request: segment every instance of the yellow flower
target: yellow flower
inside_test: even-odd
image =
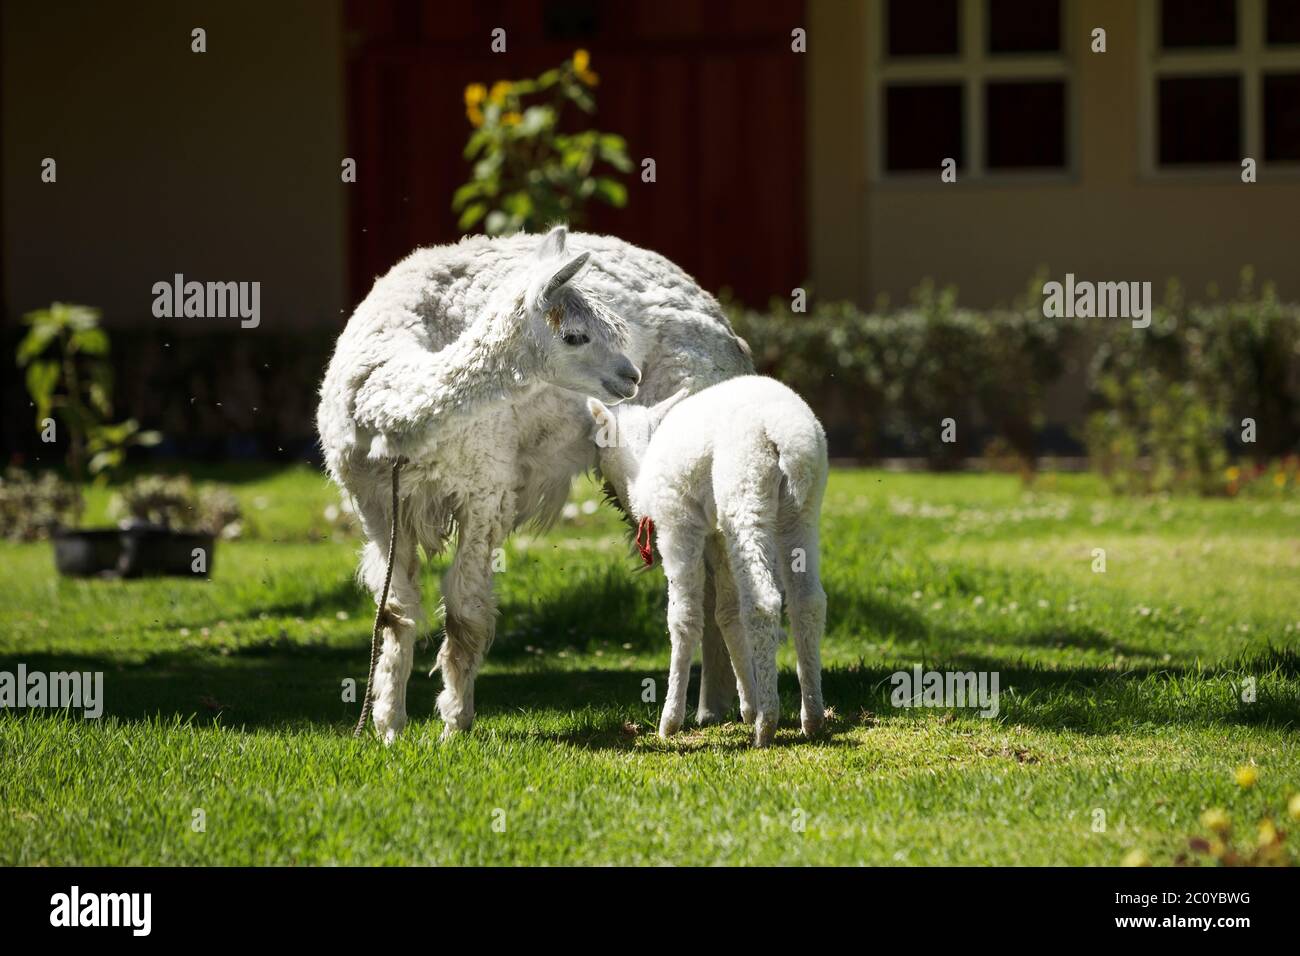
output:
[[[1150,861],[1145,852],[1139,849],[1134,849],[1124,857],[1121,865],[1127,867],[1145,867],[1151,865]]]
[[[472,108],[482,103],[487,95],[487,91],[484,85],[480,83],[476,83],[466,86],[464,93],[464,98],[467,108]]]
[[[502,124],[507,126],[516,125],[522,120],[521,113],[512,111],[503,114],[501,118]]]
[[[1278,832],[1272,820],[1266,818],[1258,824],[1258,846],[1263,847],[1267,847],[1272,845],[1278,841]]]
[[[1225,476],[1228,481],[1234,483],[1238,481],[1240,477],[1240,469],[1234,465],[1225,470]]]
[[[1280,489],[1284,487],[1286,483],[1286,476],[1284,472],[1278,471],[1280,472],[1275,473],[1273,480],[1276,487]]]
[[[1200,818],[1202,825],[1213,832],[1220,833],[1227,831],[1230,827],[1230,818],[1224,810],[1217,808],[1211,808],[1204,811]]]
[[[590,54],[584,49],[577,49],[573,57],[573,68],[579,80],[590,86],[596,86],[599,82],[599,76],[589,69],[590,63]]]
[[[512,88],[511,84],[505,80],[494,83],[488,96],[490,102],[499,106],[504,104],[506,97],[510,92]]]
[[[476,105],[469,105],[466,111],[468,119],[472,126],[476,128],[481,127],[485,120],[482,110]]]
[[[1248,789],[1254,786],[1258,779],[1258,770],[1252,765],[1244,765],[1236,770],[1235,775],[1235,779],[1237,784],[1244,789]]]
[[[1288,805],[1288,812],[1292,819],[1300,821],[1300,792],[1290,798]]]

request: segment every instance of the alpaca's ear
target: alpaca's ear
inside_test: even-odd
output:
[[[668,412],[679,402],[689,394],[689,389],[683,388],[676,393],[652,407],[649,412],[651,429],[657,429]]]
[[[613,414],[607,406],[597,399],[593,397],[587,397],[587,409],[594,423],[599,427],[603,427],[613,422]]]
[[[567,226],[559,225],[551,229],[545,237],[539,248],[539,258],[544,259],[559,257],[564,253],[567,236]]]
[[[588,398],[586,401],[586,414],[590,415],[595,424],[602,425],[607,423],[614,417],[614,413],[598,398]]]
[[[546,302],[578,273],[586,264],[590,256],[590,252],[583,252],[567,262],[556,271],[547,283],[542,294],[542,301]]]

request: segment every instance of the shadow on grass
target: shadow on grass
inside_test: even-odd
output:
[[[1109,734],[1167,725],[1300,727],[1295,678],[1300,674],[1300,654],[1276,649],[1226,669],[1146,668],[1124,671],[1008,667],[999,660],[965,656],[959,663],[928,662],[927,670],[997,671],[1000,685],[1000,724],[1087,734]],[[142,665],[124,665],[109,657],[32,656],[0,659],[0,669],[14,672],[20,659],[30,671],[104,671],[104,715],[130,721],[162,717],[251,730],[334,727],[346,734],[359,713],[359,702],[343,702],[344,680],[355,679],[358,697],[364,690],[365,657],[356,649],[321,646],[304,651],[223,656],[182,652],[158,654]],[[481,717],[534,712],[540,718],[538,731],[496,730],[519,739],[544,739],[589,749],[628,749],[639,734],[627,731],[628,723],[651,735],[658,707],[640,702],[645,677],[652,677],[662,689],[663,674],[636,670],[538,669],[483,674],[476,684],[476,699]],[[825,699],[841,718],[840,729],[875,718],[933,720],[936,708],[895,708],[890,702],[894,667],[857,665],[827,669],[823,677]],[[408,712],[416,722],[432,719],[439,682],[417,667],[408,688]],[[783,726],[781,742],[798,742],[798,686],[794,673],[781,674]],[[714,733],[665,745],[671,748],[748,746],[748,729],[735,724],[735,733]],[[1241,704],[1235,682],[1246,675],[1258,678],[1256,702]],[[574,718],[577,727],[559,732],[543,730],[557,716]],[[977,710],[939,709],[939,713],[972,718]],[[823,743],[849,743],[833,731]],[[691,700],[698,689],[698,667],[692,674]],[[48,712],[36,710],[23,713],[33,720]]]

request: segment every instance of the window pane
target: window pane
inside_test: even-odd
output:
[[[1240,76],[1160,78],[1159,83],[1159,161],[1161,165],[1223,163],[1237,163],[1241,160]]]
[[[986,118],[986,164],[989,169],[1038,168],[1063,169],[1066,165],[1066,87],[1063,81],[1006,82],[989,82],[985,88]]]
[[[1300,160],[1300,73],[1285,74],[1265,74],[1263,81],[1264,111],[1264,156],[1267,161],[1289,161]]]
[[[1163,48],[1172,49],[1194,47],[1214,47],[1235,46],[1237,37],[1236,0],[1161,0],[1161,43]]]
[[[892,57],[912,56],[958,55],[959,50],[959,27],[958,0],[889,0],[887,11],[888,54]]]
[[[1267,7],[1266,42],[1270,45],[1300,44],[1300,3],[1295,0],[1268,0]]]
[[[988,49],[992,53],[1054,52],[1061,50],[1060,0],[989,0],[989,26]]]
[[[893,85],[886,88],[886,167],[888,171],[928,170],[938,173],[944,158],[955,158],[958,168],[964,167],[963,152],[963,89],[960,83],[949,84]]]

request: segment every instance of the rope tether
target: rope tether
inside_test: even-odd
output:
[[[361,714],[353,733],[354,738],[361,736],[370,717],[373,705],[373,692],[375,673],[380,652],[380,635],[382,627],[389,617],[387,606],[389,592],[394,566],[398,525],[399,493],[399,472],[401,459],[396,459],[392,466],[392,516],[386,572],[381,596],[377,608],[372,633],[370,661],[366,687]]]

